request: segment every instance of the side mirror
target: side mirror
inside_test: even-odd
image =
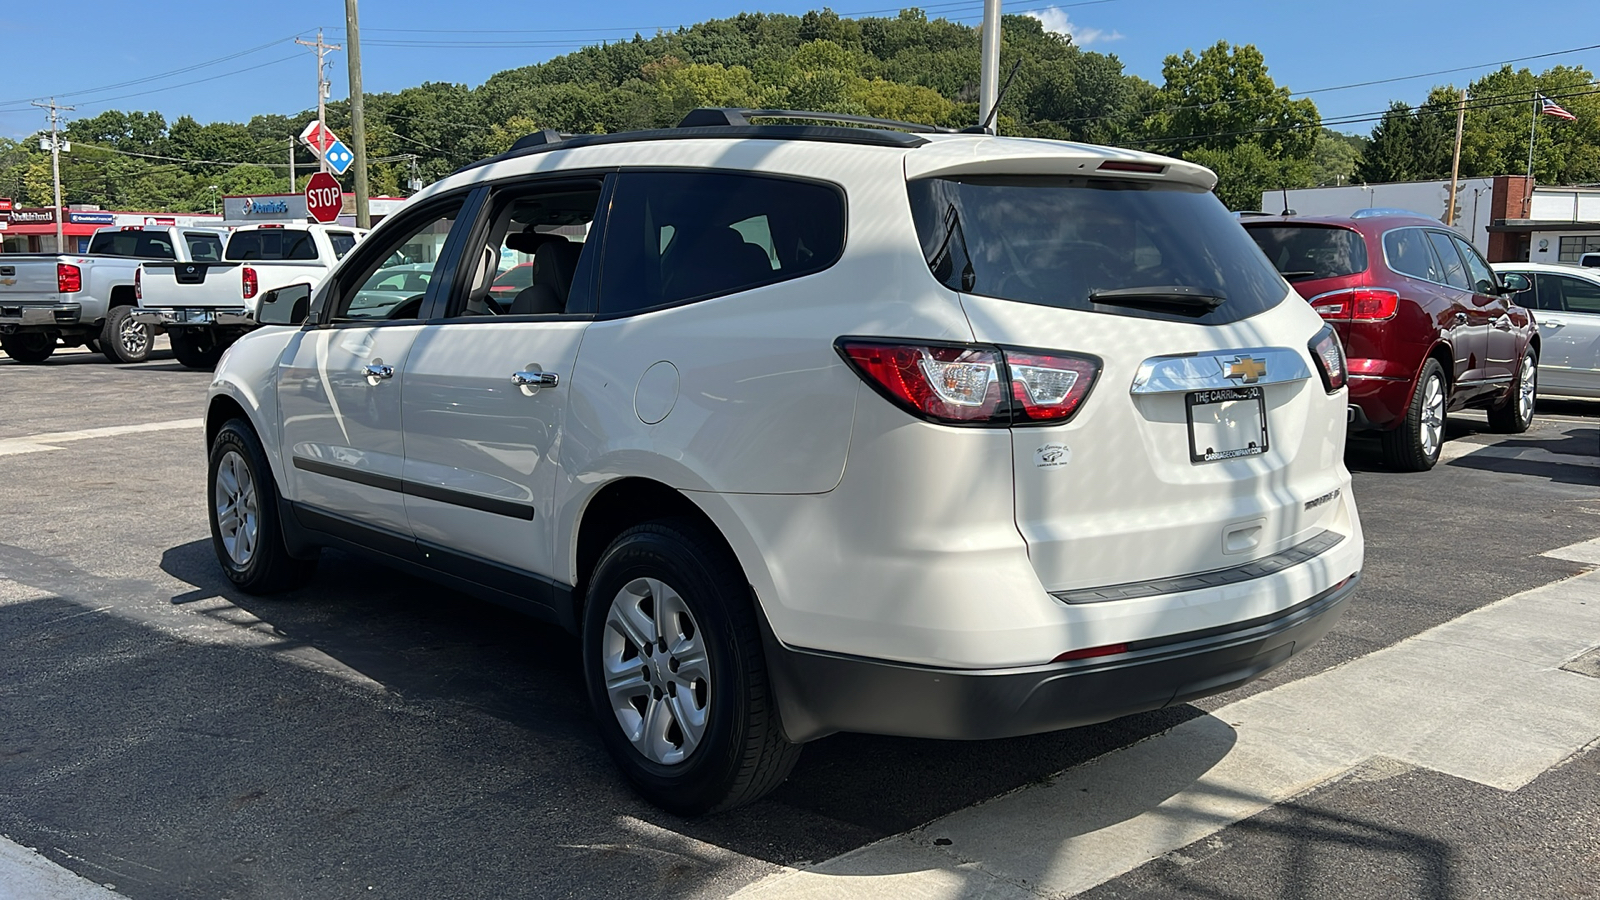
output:
[[[1526,275],[1515,273],[1505,273],[1500,276],[1503,287],[1500,293],[1504,295],[1519,293],[1530,289],[1532,285]]]
[[[297,284],[265,292],[259,297],[256,319],[261,325],[302,325],[308,317],[311,295],[311,286],[306,284]]]

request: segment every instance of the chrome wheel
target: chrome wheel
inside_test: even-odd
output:
[[[1438,453],[1442,442],[1445,416],[1445,400],[1442,382],[1438,377],[1429,378],[1425,385],[1419,434],[1422,452],[1430,459]]]
[[[1523,356],[1519,381],[1518,399],[1517,397],[1519,421],[1525,423],[1531,421],[1534,408],[1536,392],[1536,366],[1532,354]]]
[[[121,347],[128,356],[135,357],[141,356],[147,352],[151,341],[150,330],[148,326],[134,321],[129,316],[124,318],[118,330],[117,338]]]
[[[656,578],[637,578],[627,583],[611,602],[601,646],[601,661],[609,703],[626,739],[647,759],[660,765],[675,765],[687,759],[704,738],[708,723],[711,673],[704,640],[697,622],[677,591]]]
[[[258,495],[255,483],[245,460],[238,452],[230,450],[219,461],[215,479],[214,500],[218,532],[225,549],[233,563],[242,568],[248,566],[255,554],[259,539]]]

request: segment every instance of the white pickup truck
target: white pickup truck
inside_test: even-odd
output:
[[[138,307],[133,316],[137,321],[166,331],[178,362],[190,368],[212,369],[228,345],[258,325],[255,315],[260,294],[299,283],[315,288],[339,260],[367,233],[363,230],[335,225],[287,223],[245,225],[230,234],[220,262],[149,262],[140,266],[135,282]]]
[[[86,254],[0,255],[0,349],[17,362],[42,363],[60,346],[90,345],[114,363],[142,362],[149,354],[155,330],[131,316],[136,304],[135,279],[142,261],[167,261],[180,265],[221,260],[226,232],[219,229],[166,226],[125,226],[100,229],[92,236]]]

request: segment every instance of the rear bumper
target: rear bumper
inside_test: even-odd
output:
[[[171,327],[219,326],[228,327],[254,327],[257,323],[244,307],[213,308],[154,308],[140,307],[130,317],[141,324]]]
[[[81,313],[81,305],[76,303],[64,303],[29,305],[17,305],[0,303],[0,326],[25,327],[67,325],[78,324]]]
[[[987,739],[1019,736],[1093,724],[1226,691],[1260,677],[1321,637],[1336,621],[1361,580],[1359,573],[1279,613],[1218,628],[1128,643],[1125,653],[1019,669],[981,670],[940,669],[785,647],[766,628],[766,650],[786,733],[792,741],[805,741],[843,731],[938,739]]]
[[[1349,403],[1356,411],[1350,423],[1352,430],[1389,430],[1395,428],[1404,419],[1412,398],[1412,385],[1409,379],[1370,376],[1350,375],[1349,380]]]

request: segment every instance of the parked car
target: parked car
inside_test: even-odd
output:
[[[263,295],[261,329],[238,340],[216,370],[206,410],[209,511],[217,561],[239,589],[259,593],[304,583],[321,547],[338,547],[555,621],[579,635],[584,678],[604,744],[623,773],[650,801],[687,815],[748,803],[785,779],[803,743],[841,730],[950,740],[1007,737],[1083,725],[1223,691],[1261,676],[1330,628],[1359,581],[1364,542],[1342,457],[1348,401],[1345,364],[1334,329],[1298,300],[1211,192],[1216,175],[1197,165],[1150,154],[1061,142],[827,125],[749,125],[742,110],[695,110],[678,129],[561,139],[548,131],[431,185],[384,222],[314,290],[301,284]],[[420,307],[356,308],[398,247],[448,232]],[[534,279],[497,315],[492,283],[505,249],[533,247]]]
[[[154,262],[142,265],[136,274],[135,289],[138,305],[133,320],[166,332],[178,362],[190,368],[211,369],[226,348],[241,335],[257,327],[254,315],[259,293],[293,284],[315,285],[364,235],[366,231],[334,225],[273,223],[243,226],[230,233],[223,256],[208,262]]]
[[[1593,268],[1600,267],[1600,252],[1587,252],[1580,255],[1577,265],[1582,268]]]
[[[1537,394],[1600,398],[1600,270],[1524,262],[1494,263],[1493,267],[1521,305],[1534,310],[1540,335],[1541,353],[1538,363]]]
[[[1506,433],[1525,432],[1533,420],[1537,362],[1542,345],[1529,312],[1515,301],[1471,243],[1435,220],[1404,211],[1372,209],[1345,218],[1277,217],[1248,219],[1241,222],[1269,259],[1323,318],[1336,327],[1348,354],[1352,429],[1377,431],[1387,463],[1407,472],[1431,469],[1439,459],[1449,410],[1486,408],[1491,429]]]
[[[19,363],[39,363],[48,359],[59,345],[71,347],[87,344],[113,362],[132,363],[147,359],[155,331],[132,315],[136,306],[135,276],[142,261],[166,260],[179,264],[221,259],[225,230],[168,226],[125,226],[99,229],[91,238],[85,254],[0,255],[0,349]]]

